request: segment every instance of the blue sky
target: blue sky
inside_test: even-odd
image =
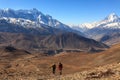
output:
[[[98,21],[102,19],[111,13],[113,13],[113,12],[117,14],[118,15],[120,15],[120,0],[0,0],[0,8],[4,8],[21,9],[30,9],[35,8],[41,11],[42,13],[51,15],[54,18],[66,24],[78,24],[82,23]]]

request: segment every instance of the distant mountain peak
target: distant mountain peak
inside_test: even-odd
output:
[[[115,21],[119,21],[117,20],[120,19],[118,15],[114,13],[112,13],[106,17],[105,20],[108,20],[109,22],[113,21],[111,22]]]
[[[116,13],[112,13],[108,15],[112,17],[117,16],[118,17]]]
[[[7,11],[13,10],[14,9],[8,8],[3,9]]]
[[[5,9],[0,9],[0,13],[1,15],[1,11],[6,12],[7,13],[15,11],[14,10],[10,8],[3,8]]]
[[[31,10],[38,11],[38,9],[34,8]]]
[[[35,13],[42,13],[38,9],[35,8],[31,9],[30,11]],[[28,11],[29,11],[29,10]]]
[[[70,28],[68,28],[70,27],[57,20],[53,18],[52,17],[52,16],[44,14],[42,12],[35,8],[31,9],[20,9],[16,10],[8,8],[4,9],[0,9],[0,19],[4,19],[5,20],[9,23],[16,24],[20,26],[23,26],[25,28],[29,28],[27,27],[34,28],[40,28],[44,26],[46,29],[46,26],[52,27],[58,29],[68,31],[74,31]]]
[[[116,13],[112,13],[107,16],[107,17],[102,20],[97,22],[98,21],[91,23],[86,23],[79,25],[75,25],[77,26],[73,25],[71,26],[70,24],[71,28],[72,28],[79,31],[84,32],[85,32],[91,29],[97,28],[101,28],[114,29],[120,29],[120,18]]]

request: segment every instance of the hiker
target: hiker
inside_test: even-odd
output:
[[[55,74],[56,68],[56,64],[53,64],[52,67],[52,73]]]
[[[62,71],[63,67],[62,63],[59,63],[58,67],[60,75],[62,75]]]

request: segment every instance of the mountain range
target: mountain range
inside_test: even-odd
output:
[[[120,42],[120,17],[114,13],[113,13],[109,15],[104,19],[98,22],[90,23],[80,24],[82,25],[76,26],[71,26],[72,28],[76,30],[81,31],[87,35],[87,37],[94,39],[98,41],[104,42],[105,43],[109,45],[112,45]]]
[[[64,29],[70,29],[68,26],[62,23],[57,20],[52,18],[53,17],[49,15],[45,15],[36,9],[34,8],[30,10],[21,10],[23,9],[19,10],[8,9],[10,8],[6,9],[1,9],[0,12],[0,18],[3,19],[4,19],[10,23],[12,23],[16,24],[21,25],[27,28],[28,26],[28,28],[31,27],[33,28],[33,26],[36,27],[41,27],[41,23],[43,25],[45,25],[57,28]]]
[[[9,9],[0,9],[0,75],[1,73],[0,78],[2,80],[19,80],[17,79],[24,80],[56,80],[63,79],[68,80],[72,79],[79,80],[90,80],[95,79],[95,80],[99,79],[112,80],[120,79],[120,48],[120,44],[116,44],[120,42],[120,18],[114,13],[111,14],[104,19],[98,22],[81,24],[82,25],[72,25],[70,26],[63,23],[53,18],[49,15],[46,15],[41,12],[35,8],[30,10],[22,10],[24,9],[16,10],[11,9],[7,8]],[[60,76],[58,71],[54,76],[51,71],[50,65],[54,63],[54,64],[58,65],[58,62],[61,62],[63,65],[63,72]],[[49,56],[49,55],[53,55],[54,56]],[[75,73],[75,72],[79,72],[80,73]],[[115,44],[117,45],[112,45]]]
[[[83,33],[79,31],[73,29],[68,26],[57,20],[52,18],[52,16],[43,14],[43,13],[34,8],[35,9],[27,10],[15,10],[11,9],[7,8],[9,9],[0,9],[0,46],[12,46],[18,48],[27,50],[32,51],[42,51],[46,53],[54,53],[64,51],[99,51],[104,50],[109,47],[108,46],[100,42],[98,42],[92,39],[86,38],[85,38]]]
[[[4,29],[9,28],[8,25],[13,27],[9,27],[12,28],[8,30],[10,32],[15,32],[35,34],[55,34],[60,32],[61,34],[62,30],[64,32],[72,32],[76,33],[80,35],[84,35],[84,34],[78,31],[72,29],[67,25],[66,25],[59,21],[53,18],[51,17],[53,16],[43,14],[43,13],[34,8],[29,10],[25,10],[19,9],[21,10],[15,10],[8,8],[6,9],[0,9],[0,19],[1,31],[4,31],[2,32],[6,31],[6,30]],[[5,27],[2,27],[3,26]]]

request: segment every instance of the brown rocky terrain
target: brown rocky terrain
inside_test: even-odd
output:
[[[104,50],[108,48],[108,46],[100,42],[94,41],[96,40],[86,38],[81,36],[74,33],[61,33],[54,35],[56,34],[52,35],[34,35],[28,34],[16,33],[0,32],[0,46],[9,46],[7,45],[13,46],[17,48],[27,50],[31,52],[38,52],[52,54],[58,53],[64,51],[80,51],[78,52],[82,51],[86,52],[93,51],[93,52],[95,51],[99,51]]]
[[[57,76],[53,78],[47,80],[119,80],[120,78],[120,63],[114,63],[112,64],[108,64],[104,66],[101,66],[94,68],[93,69],[80,72],[79,72],[72,74],[61,76]]]
[[[50,49],[54,49],[58,48],[57,49],[69,50],[73,50],[88,51],[88,53],[91,49],[98,50],[103,50],[108,47],[106,45],[96,41],[95,40],[86,38],[82,36],[78,35],[74,33],[61,33],[56,35],[51,35],[46,38],[42,41],[43,45],[44,45]]]
[[[103,42],[108,45],[113,45],[119,43],[120,43],[120,33],[112,33],[114,34],[109,34],[107,37],[109,38],[104,41]],[[107,36],[102,37],[105,38]]]
[[[54,63],[56,63],[58,65],[59,62],[62,62],[64,67],[63,70],[63,77],[60,78],[63,80],[71,80],[72,78],[67,76],[72,75],[73,78],[73,79],[78,80],[84,80],[86,79],[91,80],[89,79],[97,80],[98,78],[93,79],[94,75],[95,77],[101,75],[100,80],[103,78],[106,78],[102,80],[105,80],[107,78],[112,80],[118,80],[119,78],[120,77],[116,77],[116,79],[110,77],[109,75],[116,76],[120,75],[119,74],[119,67],[120,65],[118,64],[120,61],[120,44],[112,46],[110,49],[109,49],[105,51],[96,53],[92,54],[94,53],[76,52],[68,52],[70,53],[62,52],[61,54],[53,55],[55,56],[50,56],[43,54],[35,53],[37,54],[30,54],[30,53],[26,51],[13,48],[12,47],[12,51],[7,48],[8,49],[4,48],[0,49],[0,53],[3,55],[7,55],[5,56],[1,56],[0,59],[0,79],[3,80],[45,80],[54,78],[53,80],[55,79],[58,80],[59,74],[57,69],[56,76],[54,76],[51,72],[51,68],[50,66]],[[108,67],[111,65],[113,65],[113,67]],[[82,78],[79,78],[79,76],[82,76]],[[13,56],[10,55],[12,54]],[[117,70],[116,72],[114,71]],[[97,70],[98,68],[98,72]],[[16,55],[17,54],[19,55]],[[79,73],[76,73],[77,72]]]

